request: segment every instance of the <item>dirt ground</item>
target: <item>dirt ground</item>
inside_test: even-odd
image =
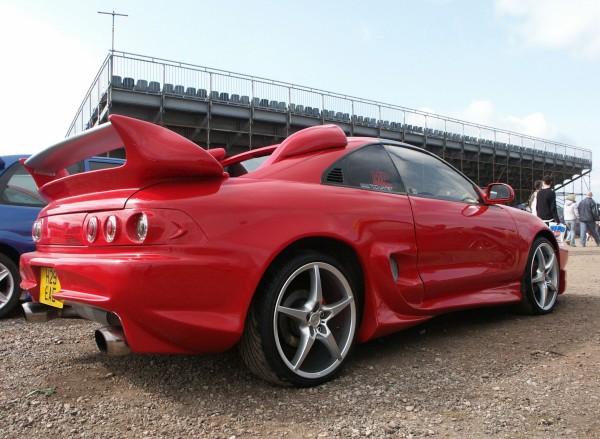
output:
[[[250,438],[273,437],[298,438],[349,437],[456,438],[600,438],[600,247],[571,248],[566,291],[552,314],[538,317],[518,315],[505,308],[475,310],[443,316],[406,331],[358,346],[339,379],[312,389],[276,388],[255,378],[244,368],[235,351],[213,356],[170,356],[132,355],[125,357],[102,357],[93,343],[94,323],[76,320],[58,320],[39,325],[25,324],[19,314],[0,321],[0,438],[47,438],[62,437],[117,438]]]

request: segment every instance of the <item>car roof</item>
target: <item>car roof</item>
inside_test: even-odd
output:
[[[6,155],[0,156],[0,174],[1,174],[8,168],[16,162],[17,162],[22,158],[27,158],[31,155],[29,154],[18,154],[14,155]]]

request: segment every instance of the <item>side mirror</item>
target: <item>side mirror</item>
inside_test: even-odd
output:
[[[485,200],[486,204],[498,204],[507,203],[511,201],[515,198],[514,191],[511,186],[503,183],[492,183],[487,186],[485,194]]]

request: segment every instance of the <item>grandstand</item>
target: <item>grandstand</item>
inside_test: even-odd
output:
[[[206,148],[224,147],[229,155],[279,142],[292,133],[308,126],[335,123],[351,136],[369,136],[400,141],[425,148],[448,161],[482,187],[493,181],[506,182],[515,189],[517,203],[527,200],[534,182],[547,173],[554,174],[556,193],[563,191],[582,193],[588,190],[592,161],[591,150],[577,147],[403,107],[257,77],[123,52],[111,51],[102,65],[67,132],[69,136],[107,121],[109,114],[122,114],[163,125]],[[115,151],[117,157],[123,151]]]

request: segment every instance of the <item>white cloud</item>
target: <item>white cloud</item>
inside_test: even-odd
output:
[[[560,141],[559,137],[560,135],[558,128],[547,121],[542,113],[538,112],[523,116],[506,115],[499,112],[495,109],[492,102],[485,100],[474,100],[465,108],[458,111],[456,117],[463,120],[482,125],[493,127],[526,135],[551,140]]]
[[[553,140],[557,138],[559,132],[557,128],[546,121],[542,113],[536,112],[521,118],[514,116],[505,116],[506,124],[515,128],[510,129],[514,131],[535,137]]]
[[[496,126],[498,117],[495,115],[495,111],[493,105],[490,101],[482,100],[474,100],[469,104],[467,108],[460,110],[457,117],[466,121],[483,125],[492,126]]]
[[[577,57],[588,59],[600,59],[600,53],[600,2],[592,0],[496,0],[495,7],[497,15],[507,19],[517,41],[522,41],[526,46],[534,48],[546,48],[554,50],[569,50]]]

